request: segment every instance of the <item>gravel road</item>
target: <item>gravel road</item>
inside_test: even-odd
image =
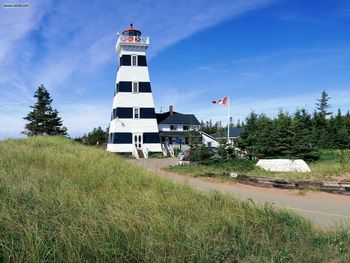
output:
[[[340,226],[350,227],[350,196],[344,196],[320,192],[307,192],[302,196],[298,190],[286,190],[263,188],[231,182],[224,182],[207,178],[186,176],[162,170],[164,168],[178,163],[178,159],[174,158],[160,159],[153,159],[149,159],[129,160],[128,161],[153,172],[158,175],[180,183],[190,184],[193,188],[203,191],[217,191],[229,194],[241,199],[246,200],[250,199],[259,204],[271,203],[278,207],[289,209],[301,215],[310,220],[315,225],[325,228],[332,228]]]

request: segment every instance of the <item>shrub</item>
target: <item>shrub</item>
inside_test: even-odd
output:
[[[176,156],[183,151],[179,148],[174,148],[174,156]]]
[[[214,156],[214,153],[212,149],[204,146],[201,146],[197,147],[192,147],[190,151],[190,155],[189,160],[192,162],[202,162],[207,160]]]

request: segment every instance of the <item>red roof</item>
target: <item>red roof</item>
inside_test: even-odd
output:
[[[141,31],[137,29],[134,28],[132,22],[130,25],[130,28],[127,29],[122,32],[122,34],[129,32],[137,32],[141,34]]]

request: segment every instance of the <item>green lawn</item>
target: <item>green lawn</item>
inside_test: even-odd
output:
[[[208,195],[196,191],[187,186],[176,184],[153,175],[124,161],[124,159],[99,149],[81,145],[70,140],[56,137],[39,137],[22,140],[8,140],[0,143],[0,262],[316,262],[350,262],[350,234],[344,230],[329,232],[314,229],[308,221],[294,214],[284,211],[276,211],[271,206],[259,207],[250,202],[244,202],[216,193]]]
[[[206,173],[214,173],[219,174],[225,172],[234,172],[256,176],[263,176],[287,178],[299,179],[322,180],[347,181],[350,182],[350,150],[345,150],[341,151],[337,150],[321,150],[321,160],[309,164],[311,171],[310,173],[289,173],[269,172],[253,166],[240,165],[236,163],[229,163],[231,162],[206,165],[193,165],[175,166],[168,169],[168,170],[184,174],[195,176],[203,175]]]

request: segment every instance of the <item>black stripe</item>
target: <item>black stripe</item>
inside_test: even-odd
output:
[[[159,133],[157,132],[153,133],[143,133],[143,141],[144,145],[146,143],[160,143],[160,140]]]
[[[117,84],[117,88],[118,92],[132,92],[132,82],[125,81],[121,81]]]
[[[140,118],[143,119],[155,119],[156,117],[155,113],[155,109],[153,108],[140,108]]]
[[[112,119],[118,118],[123,119],[133,119],[133,108],[131,107],[118,107],[112,110]],[[155,110],[154,108],[140,108],[140,119],[156,119]]]
[[[150,82],[139,82],[139,92],[150,93],[151,91],[152,93],[151,88]]]
[[[122,118],[132,119],[133,117],[133,108],[125,107],[120,107],[113,109],[114,113],[114,115],[113,113],[114,119],[118,117],[119,118],[124,119]]]
[[[122,55],[120,58],[120,66],[131,66],[131,55]]]
[[[146,56],[142,55],[139,55],[138,58],[138,66],[147,66]]]
[[[116,93],[119,92],[132,92],[132,82],[126,81],[119,81],[116,85]],[[139,92],[142,93],[151,93],[151,87],[150,82],[139,82]]]
[[[111,133],[109,137],[109,142],[113,144],[132,144],[132,134],[130,133]]]
[[[120,58],[120,66],[131,66],[131,55],[122,55]],[[137,55],[137,58],[138,66],[147,66],[147,62],[146,57],[145,55]]]
[[[114,133],[110,133],[109,136],[109,143],[114,144],[132,144],[132,133],[127,133],[118,132]],[[158,132],[145,132],[147,133],[143,133],[143,144],[147,144],[160,143],[160,139],[159,134]]]

